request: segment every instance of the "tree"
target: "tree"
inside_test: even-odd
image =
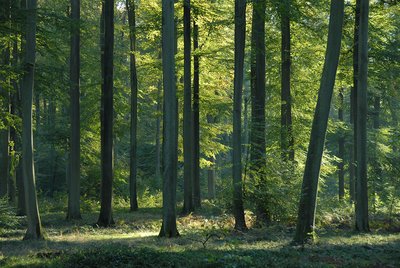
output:
[[[289,160],[294,162],[294,139],[292,131],[292,115],[291,84],[291,41],[290,18],[291,0],[283,0],[281,3],[281,64],[281,143],[282,157],[284,161]]]
[[[130,74],[131,96],[131,119],[130,148],[130,210],[135,212],[138,208],[137,195],[137,116],[137,106],[138,106],[137,102],[138,86],[136,64],[136,19],[135,4],[134,0],[126,0],[126,7],[128,15],[130,34]]]
[[[199,101],[200,103],[199,94],[199,86],[200,88],[199,73],[200,69],[199,68],[200,61],[198,52],[199,46],[199,27],[194,20],[193,27],[193,33],[194,53],[194,67],[193,90],[193,192],[194,204],[195,208],[201,208],[201,198],[200,175],[200,124]]]
[[[341,201],[344,197],[344,159],[345,143],[345,139],[343,134],[339,128],[340,133],[339,134],[339,138],[338,145],[339,149],[338,156],[340,159],[338,165],[338,181],[339,187],[338,196]],[[340,122],[344,122],[343,114],[344,102],[343,89],[340,89],[339,96],[339,101],[338,118]]]
[[[26,37],[25,48],[25,54],[23,66],[24,72],[21,89],[22,99],[22,118],[23,122],[22,141],[22,156],[24,185],[28,229],[23,239],[43,239],[43,235],[36,194],[33,146],[32,119],[32,105],[34,85],[35,56],[36,46],[36,18],[37,0],[28,0],[26,6],[26,18],[25,33]]]
[[[114,40],[114,0],[104,0],[104,52],[102,62],[103,81],[102,88],[101,126],[101,169],[102,173],[101,192],[101,206],[99,218],[97,224],[103,227],[107,227],[114,224],[112,213],[112,194],[113,172],[113,100],[113,62]]]
[[[233,180],[233,209],[235,220],[235,229],[241,231],[247,230],[244,214],[243,197],[242,175],[241,152],[241,113],[242,97],[243,77],[245,41],[246,19],[246,0],[235,0],[235,54],[234,59],[235,63],[234,74],[234,90],[233,113],[233,132],[232,136],[233,142],[233,174],[232,172]]]
[[[367,176],[367,105],[368,55],[368,34],[369,0],[360,0],[360,25],[359,23],[358,62],[357,97],[357,114],[356,118],[357,122],[356,126],[357,130],[356,141],[356,157],[357,161],[356,178],[356,202],[355,206],[356,218],[356,222],[355,227],[358,232],[369,232],[368,209]]]
[[[342,35],[342,31],[344,12],[344,0],[331,0],[329,28],[328,33],[328,39],[323,70],[318,96],[317,104],[314,115],[304,174],[302,187],[294,242],[299,243],[303,243],[309,239],[313,240],[313,234],[315,226],[315,214],[319,175],[326,133],[332,96],[339,59]]]
[[[67,219],[81,219],[80,208],[80,0],[71,0],[71,39],[70,62],[70,117],[71,121],[70,152],[70,159],[68,189],[68,206]]]
[[[164,96],[164,109],[165,113],[164,130],[164,155],[163,159],[164,163],[163,194],[163,213],[162,224],[159,237],[174,237],[179,236],[176,224],[176,194],[177,172],[177,155],[178,131],[177,113],[178,115],[175,76],[175,60],[174,56],[175,46],[174,11],[174,0],[162,0],[162,12],[163,20],[162,29],[162,54],[163,74]]]
[[[266,0],[258,0],[254,1],[253,8],[251,41],[251,119],[250,142],[251,145],[250,150],[251,172],[253,176],[259,176],[258,183],[261,186],[265,180],[266,149],[265,108],[265,99],[266,95],[265,90],[265,30],[265,20]],[[257,208],[257,219],[263,221],[269,221],[270,215],[258,201]]]
[[[193,166],[194,162],[193,157],[193,132],[192,123],[193,119],[192,104],[191,79],[191,16],[190,12],[191,8],[190,4],[190,0],[184,0],[183,6],[184,8],[184,80],[184,97],[183,134],[184,166],[184,195],[183,214],[187,214],[194,211],[193,194],[193,177],[194,173]]]

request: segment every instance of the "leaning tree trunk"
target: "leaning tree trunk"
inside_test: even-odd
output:
[[[298,212],[298,217],[294,242],[299,243],[303,243],[308,239],[312,240],[315,226],[315,214],[319,175],[329,114],[336,74],[339,58],[342,35],[342,31],[344,12],[344,0],[331,0],[330,18],[328,36],[328,40],[322,77],[321,80],[317,104],[314,115],[304,174],[300,202]]]
[[[355,206],[356,218],[356,222],[355,227],[358,232],[369,232],[368,207],[367,178],[367,106],[367,95],[368,61],[368,34],[369,0],[361,0],[360,5],[360,14],[359,37],[358,48],[359,50],[358,63],[357,100],[357,122],[356,126],[357,130],[356,143],[357,152],[356,187],[356,202]]]
[[[235,0],[235,58],[234,81],[233,126],[233,135],[232,133],[233,144],[233,209],[235,220],[235,229],[240,231],[247,230],[245,219],[243,200],[242,165],[241,162],[241,112],[242,98],[243,76],[245,45],[246,17],[246,0]]]
[[[198,38],[199,34],[198,30],[198,26],[195,21],[193,24],[193,37],[194,49],[195,53],[193,61],[194,61],[194,67],[193,90],[193,194],[194,204],[195,208],[201,208],[201,197],[200,174],[200,130],[199,97],[199,62],[198,47],[199,49]]]
[[[32,119],[32,107],[34,84],[35,55],[36,45],[36,18],[37,0],[27,0],[26,31],[26,43],[25,48],[24,71],[21,93],[22,95],[22,118],[23,122],[22,141],[22,154],[23,170],[24,184],[26,207],[28,227],[24,239],[43,239],[43,236],[37,201],[35,179],[34,165],[33,144]]]
[[[101,168],[102,172],[101,195],[101,206],[99,218],[97,224],[103,227],[108,227],[114,223],[112,215],[112,194],[113,172],[113,61],[114,39],[114,0],[104,0],[104,52],[102,62],[103,82],[102,89],[101,134]]]
[[[174,11],[174,0],[162,0],[162,7],[163,20],[162,31],[162,53],[164,96],[164,109],[165,113],[164,130],[164,158],[163,201],[163,213],[162,224],[159,237],[174,237],[179,236],[176,223],[176,194],[177,172],[177,147],[178,139],[177,100],[175,78],[175,54],[174,56],[175,46]]]
[[[289,160],[294,162],[294,142],[292,126],[292,114],[291,85],[290,81],[291,77],[291,43],[290,18],[291,0],[283,0],[281,8],[281,143],[282,159],[285,161]]]
[[[137,116],[137,108],[138,104],[137,100],[138,90],[138,83],[136,67],[136,17],[135,0],[126,0],[126,6],[128,14],[128,18],[130,31],[130,74],[131,96],[131,116],[130,151],[130,210],[134,211],[138,210],[137,193]]]
[[[80,0],[71,0],[71,23],[72,21],[71,32],[70,71],[70,111],[71,129],[69,167],[68,192],[68,204],[67,219],[81,219],[80,206]]]
[[[184,0],[184,76],[184,103],[183,134],[184,168],[184,201],[182,213],[187,214],[194,211],[193,194],[193,174],[194,176],[193,167],[193,134],[192,123],[193,119],[192,104],[191,79],[191,29],[190,0]]]

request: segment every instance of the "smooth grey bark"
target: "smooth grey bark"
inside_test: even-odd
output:
[[[253,8],[251,42],[251,119],[250,142],[250,172],[251,176],[258,177],[256,187],[263,189],[263,185],[265,181],[266,149],[266,132],[265,109],[265,100],[266,96],[265,87],[265,74],[266,70],[265,55],[265,20],[266,0],[258,0],[253,2]],[[257,222],[270,222],[270,213],[266,210],[264,205],[257,201],[256,208]]]
[[[345,186],[344,179],[344,162],[345,142],[345,138],[343,134],[341,128],[340,130],[338,144],[338,158],[340,158],[340,162],[338,164],[338,195],[340,201],[344,198],[344,190]],[[340,122],[344,122],[343,111],[344,106],[343,104],[344,102],[343,89],[340,89],[339,96],[338,118]]]
[[[74,219],[81,219],[80,206],[80,0],[71,0],[71,37],[70,60],[70,118],[71,122],[70,147],[68,189],[68,204],[67,219],[71,220]]]
[[[235,0],[235,35],[234,39],[235,45],[234,59],[235,63],[234,76],[234,90],[233,113],[233,132],[232,136],[233,144],[233,165],[232,169],[233,189],[233,211],[235,219],[235,229],[241,231],[247,230],[244,213],[243,196],[242,168],[241,157],[241,122],[242,98],[243,76],[245,45],[246,17],[246,0]]]
[[[176,195],[177,173],[178,122],[177,113],[178,115],[175,74],[175,45],[174,4],[174,0],[163,0],[162,3],[162,59],[163,71],[164,105],[165,116],[164,127],[164,155],[163,159],[164,163],[163,186],[163,209],[162,224],[159,237],[174,237],[179,236],[176,223]]]
[[[351,201],[356,201],[356,192],[357,170],[357,116],[357,99],[358,85],[359,53],[359,36],[360,14],[360,6],[361,0],[356,0],[355,17],[354,29],[353,52],[353,88],[351,92],[351,99],[350,120],[353,125],[353,147],[351,156],[350,175],[354,175],[350,177],[350,197]]]
[[[296,231],[294,239],[294,243],[303,243],[307,240],[313,240],[313,234],[315,227],[315,217],[319,175],[328,121],[333,91],[339,59],[342,35],[342,30],[344,14],[344,0],[331,0],[329,29],[328,32],[328,40],[322,76],[318,96],[317,104],[314,115],[304,174],[297,221]]]
[[[37,200],[36,193],[33,146],[32,117],[32,108],[34,85],[35,56],[36,46],[36,18],[37,0],[28,0],[26,8],[26,38],[24,64],[23,63],[24,71],[21,90],[22,98],[22,122],[23,126],[22,137],[22,158],[23,168],[24,186],[28,227],[24,239],[43,239],[43,235]]]
[[[194,211],[193,194],[193,174],[194,176],[193,167],[194,162],[193,159],[193,133],[192,122],[193,120],[191,82],[191,7],[190,0],[184,0],[183,4],[184,12],[183,22],[184,24],[184,104],[183,127],[183,142],[184,164],[184,202],[182,212],[184,215]]]
[[[102,173],[101,190],[101,206],[99,218],[97,224],[102,227],[107,227],[115,223],[112,216],[112,191],[114,161],[113,160],[113,62],[114,40],[114,0],[104,0],[103,4],[104,10],[103,16],[104,20],[104,48],[104,52],[102,56],[102,71],[103,75],[102,94],[101,121],[101,169]]]
[[[281,3],[281,141],[282,159],[285,161],[289,160],[294,161],[295,152],[294,151],[294,142],[292,120],[292,109],[291,86],[291,41],[290,18],[291,0],[283,0]]]
[[[369,0],[360,0],[360,25],[359,23],[358,62],[357,97],[357,114],[356,118],[357,122],[356,127],[357,131],[356,140],[357,155],[356,156],[357,163],[356,176],[356,201],[355,206],[356,218],[355,229],[360,232],[369,232],[368,205],[367,172],[367,119],[368,105],[367,101],[368,75],[368,33],[369,11]]]
[[[128,13],[128,17],[130,33],[130,74],[131,96],[131,112],[130,155],[130,210],[134,211],[138,210],[137,191],[137,121],[138,115],[137,111],[138,103],[137,99],[138,91],[138,84],[136,62],[136,17],[135,0],[126,0],[126,8]]]
[[[199,94],[199,83],[200,59],[198,53],[199,45],[198,41],[199,31],[198,26],[194,20],[193,27],[193,36],[194,52],[193,63],[194,67],[193,86],[193,192],[194,208],[201,208],[201,195],[200,172],[200,126],[199,101],[200,103]]]

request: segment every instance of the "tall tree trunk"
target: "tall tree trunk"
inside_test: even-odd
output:
[[[376,210],[376,198],[378,189],[377,189],[379,185],[382,185],[381,179],[382,177],[382,171],[379,160],[378,156],[379,144],[379,138],[380,120],[381,100],[380,96],[375,96],[374,99],[374,109],[373,126],[375,131],[374,132],[374,143],[373,156],[372,158],[373,160],[374,178],[372,182],[371,189],[373,192],[373,204],[374,213]]]
[[[233,135],[232,133],[233,144],[233,209],[235,220],[235,229],[242,231],[247,229],[245,220],[243,200],[242,166],[241,159],[241,112],[242,98],[243,76],[245,45],[246,17],[246,0],[235,0],[235,58],[234,81],[233,126]]]
[[[175,75],[175,63],[174,46],[175,42],[174,15],[174,0],[162,0],[162,7],[163,20],[162,29],[162,51],[164,95],[164,109],[165,113],[164,130],[164,135],[165,147],[163,152],[164,168],[163,193],[163,209],[162,226],[159,235],[161,237],[175,237],[179,235],[176,223],[176,194],[177,172],[177,151],[178,135],[177,131],[178,127],[177,112],[178,114]]]
[[[327,46],[323,71],[321,80],[316,109],[314,115],[304,174],[297,221],[296,231],[294,239],[295,243],[303,243],[309,239],[313,240],[313,234],[315,226],[315,216],[317,195],[319,175],[328,121],[331,102],[337,69],[339,59],[342,35],[342,31],[344,12],[344,0],[331,0],[330,17]]]
[[[23,170],[24,184],[26,207],[28,227],[24,239],[43,239],[43,235],[36,194],[33,147],[32,116],[32,108],[34,84],[35,55],[36,45],[36,18],[37,0],[27,0],[26,31],[26,38],[24,64],[24,73],[22,83],[22,118],[23,122],[22,141],[22,154]]]
[[[138,208],[137,195],[137,116],[137,108],[138,104],[137,102],[138,86],[136,66],[136,25],[135,0],[126,0],[126,6],[128,13],[128,17],[130,32],[130,73],[131,95],[131,116],[130,151],[130,210],[135,212]]]
[[[263,185],[265,181],[266,147],[265,110],[265,99],[266,95],[265,90],[265,21],[266,0],[258,0],[253,3],[251,54],[251,108],[250,155],[251,170],[250,174],[257,177],[257,187],[263,189],[264,189]],[[270,222],[270,214],[264,207],[261,202],[257,202],[256,207],[257,221],[262,222]]]
[[[69,166],[68,193],[68,206],[67,219],[81,219],[80,206],[80,0],[71,0],[71,40],[70,63],[70,111],[71,129]]]
[[[161,147],[161,123],[162,115],[161,117],[162,109],[162,82],[161,79],[158,83],[157,91],[157,95],[156,116],[156,123],[155,144],[155,155],[156,159],[155,168],[155,174],[156,186],[158,187],[160,186],[161,178]]]
[[[9,165],[10,167],[9,158],[9,152],[10,130],[9,124],[4,121],[0,123],[6,124],[4,128],[0,130],[0,197],[4,197],[7,196],[8,190]],[[0,87],[0,96],[1,102],[0,113],[5,114],[10,114],[10,93],[8,87]],[[3,0],[1,4],[0,11],[0,21],[8,23],[10,20],[10,0]],[[9,65],[10,57],[10,53],[9,44],[6,43],[6,45],[0,53],[0,64],[5,66]],[[4,85],[9,83],[9,78],[5,72],[3,75],[0,75],[0,79],[4,81]]]
[[[350,177],[350,193],[351,201],[356,201],[356,192],[357,170],[357,128],[357,105],[358,85],[359,53],[359,36],[360,14],[360,6],[361,0],[356,0],[355,19],[354,30],[353,53],[353,88],[351,92],[351,111],[350,119],[353,126],[353,146],[351,163],[350,168],[352,169],[350,173],[354,177]]]
[[[198,30],[198,26],[195,21],[193,24],[193,30],[194,56],[194,67],[193,90],[193,146],[193,194],[194,204],[195,208],[200,208],[201,206],[200,166],[200,125],[199,118],[200,120],[199,107],[199,61],[198,48],[199,50],[198,38],[199,34]]]
[[[102,172],[101,193],[101,206],[99,218],[97,224],[103,227],[107,227],[114,224],[112,213],[112,201],[113,165],[114,167],[113,158],[113,82],[113,62],[114,40],[114,0],[104,0],[103,4],[104,32],[104,44],[103,65],[102,70],[103,74],[102,95],[101,120],[101,168]]]
[[[359,24],[358,61],[357,98],[357,114],[356,118],[357,122],[356,127],[357,131],[356,142],[357,153],[356,157],[357,161],[356,180],[356,203],[355,207],[356,217],[356,222],[355,227],[358,232],[369,232],[368,207],[367,178],[367,88],[368,66],[368,32],[369,10],[369,0],[360,0],[360,26]]]
[[[289,160],[294,162],[294,140],[292,126],[292,112],[291,85],[290,81],[291,77],[291,41],[290,18],[291,0],[283,0],[281,6],[281,141],[282,159],[285,161]]]
[[[193,117],[192,106],[191,77],[191,17],[190,13],[191,7],[190,0],[184,0],[184,75],[184,118],[183,127],[184,173],[184,201],[182,213],[187,214],[194,211],[193,194],[193,163],[193,134],[192,121]]]
[[[344,197],[344,160],[345,142],[345,138],[342,132],[342,129],[340,129],[338,145],[339,149],[338,156],[339,159],[340,157],[340,161],[338,164],[338,192],[339,200],[342,200]],[[343,104],[344,102],[343,89],[340,89],[339,97],[339,101],[338,118],[340,122],[344,122],[343,113],[343,108],[344,108]]]
[[[50,142],[50,155],[48,160],[50,164],[49,167],[49,173],[48,175],[50,179],[49,183],[50,185],[50,192],[49,194],[52,198],[56,189],[56,179],[57,153],[55,149],[55,140],[54,135],[55,137],[56,117],[56,101],[53,96],[51,96],[49,101],[48,110],[48,131],[49,131],[51,135]]]

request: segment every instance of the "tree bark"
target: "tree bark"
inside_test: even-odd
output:
[[[69,172],[68,187],[68,204],[67,219],[71,220],[74,219],[81,219],[80,206],[80,0],[71,0],[71,39],[70,62],[70,113],[71,127]]]
[[[22,83],[22,118],[23,122],[22,141],[22,156],[23,168],[24,186],[27,216],[28,228],[26,233],[23,239],[43,239],[43,235],[37,200],[36,193],[33,146],[32,117],[32,108],[34,84],[35,56],[36,44],[36,18],[37,0],[27,0],[26,21],[26,39],[24,65],[24,73]]]
[[[315,227],[315,216],[317,195],[319,175],[328,121],[331,102],[337,69],[339,59],[342,35],[342,31],[344,12],[344,0],[331,0],[330,17],[327,46],[323,71],[321,80],[316,109],[315,110],[305,168],[301,193],[295,237],[294,242],[299,243],[303,243],[307,240],[313,240],[313,234]]]
[[[339,135],[338,148],[339,146],[338,158],[340,158],[340,162],[338,164],[338,183],[339,187],[338,188],[338,192],[339,200],[342,200],[344,197],[344,160],[345,142],[345,138],[343,134],[341,128],[340,131]],[[341,89],[339,95],[339,101],[338,118],[340,122],[344,122],[343,113],[343,101],[344,103],[343,89]]]
[[[201,195],[200,172],[200,125],[199,118],[200,120],[199,107],[199,56],[197,53],[199,48],[198,39],[198,26],[195,21],[193,24],[193,29],[194,55],[194,67],[193,90],[193,152],[193,190],[194,208],[201,208]]]
[[[246,17],[246,0],[235,0],[235,57],[234,81],[233,124],[233,132],[232,136],[233,142],[233,200],[233,209],[235,220],[235,229],[241,231],[247,230],[244,213],[243,196],[242,170],[241,155],[241,112],[242,98],[243,76],[245,45]]]
[[[183,133],[184,167],[184,201],[182,213],[187,214],[194,211],[193,194],[193,166],[194,162],[193,157],[193,144],[194,146],[192,122],[193,117],[192,104],[191,79],[191,14],[190,16],[191,8],[190,0],[184,0],[184,19],[183,17],[184,25],[184,104]]]
[[[159,235],[161,237],[174,237],[179,236],[176,223],[176,194],[177,172],[177,149],[178,137],[177,102],[175,74],[175,51],[174,6],[174,0],[162,0],[162,7],[163,20],[162,27],[162,51],[163,73],[164,95],[164,109],[165,113],[164,130],[164,158],[163,156],[164,166],[163,195],[163,209],[162,226]]]
[[[112,216],[112,201],[113,165],[114,167],[113,158],[113,61],[114,39],[114,0],[104,0],[104,46],[103,63],[102,68],[103,76],[102,93],[101,122],[101,168],[102,172],[101,193],[101,206],[99,218],[97,224],[103,227],[107,227],[115,223]]]
[[[357,122],[356,127],[357,131],[356,140],[357,138],[356,146],[357,150],[356,160],[357,158],[356,181],[356,203],[355,207],[356,217],[356,222],[355,227],[358,232],[369,232],[368,207],[367,178],[367,106],[367,96],[368,60],[368,38],[369,4],[369,0],[360,0],[360,25],[359,23],[358,62],[357,97],[357,114],[356,118]]]
[[[137,112],[138,100],[137,102],[138,88],[138,83],[136,65],[136,17],[135,0],[126,0],[126,6],[128,13],[128,17],[130,32],[130,73],[131,95],[131,116],[130,151],[130,210],[134,211],[138,210],[137,193],[137,120],[138,116]]]
[[[283,0],[281,6],[281,141],[282,159],[285,161],[289,160],[294,162],[294,142],[292,120],[292,114],[291,83],[291,41],[290,18],[291,0]]]

